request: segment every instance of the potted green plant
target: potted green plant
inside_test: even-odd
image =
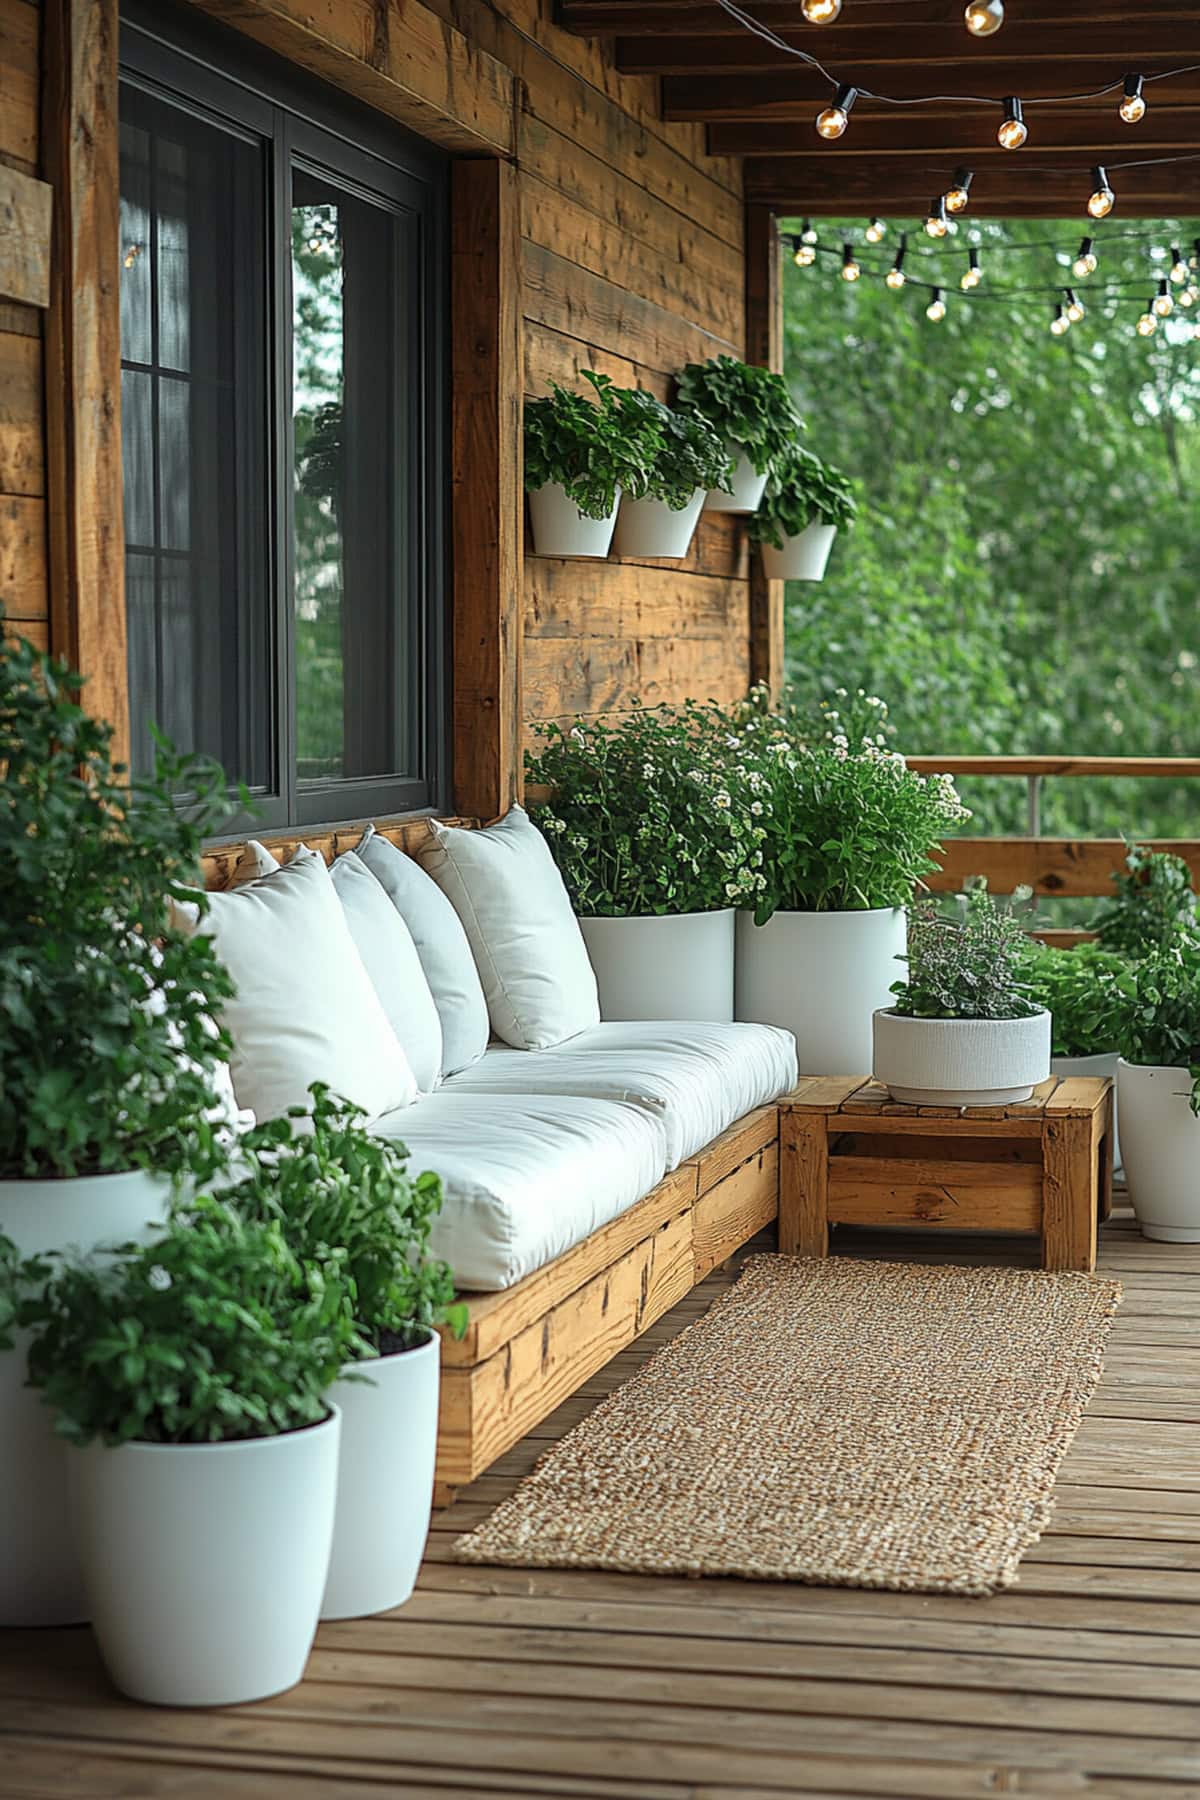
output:
[[[906,978],[893,984],[894,1004],[875,1013],[873,1071],[895,1100],[915,1104],[977,1106],[1021,1103],[1050,1072],[1051,1021],[1049,1012],[1029,998],[1021,981],[1025,932],[1013,909],[999,906],[980,880],[968,889],[958,916],[944,916],[929,902],[911,910],[908,938]],[[1016,904],[1030,897],[1028,888],[1013,895]]]
[[[658,445],[658,429],[644,413],[620,404],[619,394],[610,377],[585,369],[582,376],[592,387],[594,399],[552,383],[550,394],[526,403],[524,418],[524,474],[536,554],[549,556],[605,557],[610,547],[622,488],[647,480]]]
[[[404,1146],[366,1131],[361,1111],[314,1084],[312,1111],[300,1127],[301,1112],[260,1125],[239,1143],[238,1177],[222,1196],[250,1221],[277,1222],[301,1264],[314,1265],[347,1290],[356,1332],[349,1362],[328,1395],[342,1416],[336,1520],[321,1616],[342,1619],[400,1606],[412,1593],[428,1533],[437,1439],[440,1341],[435,1326],[444,1321],[461,1330],[466,1309],[454,1308],[450,1268],[428,1256],[430,1230],[443,1198],[440,1178],[429,1172],[409,1177]]]
[[[672,410],[647,391],[639,389],[618,392],[619,410],[636,426],[641,420],[658,441],[648,470],[628,480],[622,493],[613,546],[619,556],[680,558],[687,555],[707,490],[720,485],[729,475],[734,464],[723,442],[701,413]]]
[[[1165,852],[1154,852],[1144,845],[1129,845],[1124,871],[1113,872],[1114,895],[1102,901],[1089,923],[1106,949],[1137,958],[1174,941],[1181,935],[1200,939],[1200,921],[1189,867],[1181,857]]]
[[[753,907],[737,917],[736,1017],[785,1026],[796,1036],[802,1073],[863,1074],[871,1067],[873,1014],[888,1004],[897,960],[905,955],[907,906],[947,832],[968,816],[947,776],[922,777],[905,768],[903,757],[887,748],[887,707],[878,697],[841,691],[810,715],[789,706],[776,712],[760,687],[736,716],[744,763],[757,778],[764,806],[763,881]]]
[[[1122,1046],[1117,1075],[1117,1102],[1122,1155],[1130,1199],[1144,1237],[1179,1244],[1200,1242],[1200,946],[1194,938],[1181,936],[1139,960],[1129,961],[1123,978],[1106,993],[1101,1027],[1114,1035]]]
[[[774,461],[789,447],[803,427],[782,376],[759,366],[747,364],[726,354],[685,366],[677,379],[677,403],[680,409],[702,414],[728,449],[734,463],[732,474],[709,490],[706,503],[710,510],[744,514],[756,511]]]
[[[166,1217],[173,1182],[217,1132],[222,1106],[213,1080],[228,1043],[215,1022],[231,984],[207,939],[182,937],[168,926],[171,897],[205,903],[197,872],[201,842],[227,815],[224,779],[214,765],[160,748],[155,779],[130,785],[111,757],[111,730],[81,710],[79,677],[22,641],[5,638],[0,647],[0,854],[5,872],[5,900],[0,916],[0,1226],[24,1256],[127,1239]],[[24,1388],[25,1342],[19,1337],[14,1351],[0,1358],[0,1540],[10,1547],[0,1574],[0,1624],[64,1623],[82,1618],[82,1584],[68,1529],[62,1452],[36,1399]],[[186,809],[171,803],[180,790],[195,796]]]
[[[580,721],[566,731],[554,722],[535,728],[543,746],[525,756],[531,814],[550,845],[577,914],[597,979],[602,1019],[733,1019],[734,908],[753,903],[759,891],[764,802],[757,791],[761,778],[736,757],[737,738],[720,708],[689,702],[678,708],[634,708],[616,724]]]
[[[93,1623],[102,1657],[116,1686],[136,1700],[165,1705],[228,1705],[277,1694],[300,1680],[316,1628],[329,1561],[337,1493],[340,1418],[327,1392],[358,1346],[347,1291],[329,1266],[303,1265],[289,1246],[281,1224],[245,1221],[228,1203],[203,1195],[160,1236],[110,1258],[62,1263],[18,1309],[32,1332],[28,1370],[67,1441],[72,1509]]]
[[[772,579],[820,581],[824,576],[837,528],[851,523],[857,507],[850,483],[841,472],[798,444],[792,444],[776,459],[762,500],[748,525],[751,538],[760,545],[765,575]]]

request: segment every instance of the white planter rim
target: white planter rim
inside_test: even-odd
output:
[[[999,1026],[1014,1024],[1027,1025],[1036,1019],[1050,1016],[1047,1008],[1038,1008],[1033,1012],[1017,1016],[1000,1018],[968,1018],[948,1019],[914,1016],[902,1013],[893,1007],[877,1009],[880,1016],[903,1020],[906,1025],[914,1027],[937,1027],[940,1031],[956,1027]]]
[[[627,922],[650,923],[720,917],[736,910],[727,906],[683,912],[645,913],[577,914],[577,918],[590,922]]]
[[[227,1452],[241,1451],[253,1446],[264,1446],[279,1440],[292,1440],[301,1434],[325,1429],[337,1420],[338,1408],[331,1402],[325,1400],[326,1412],[323,1418],[281,1431],[232,1439],[162,1443],[132,1438],[116,1445],[106,1445],[100,1437],[92,1441],[101,1447],[113,1451],[135,1451],[140,1453]]]
[[[427,1352],[437,1339],[438,1333],[434,1327],[419,1326],[414,1328],[424,1333],[419,1342],[404,1347],[375,1354],[346,1363],[343,1367],[343,1375],[362,1370],[369,1370],[375,1364],[389,1362],[406,1357],[414,1356],[421,1352]]]
[[[770,924],[775,917],[820,919],[818,920],[891,916],[904,910],[902,906],[885,906],[870,908],[826,908],[822,909],[778,907],[765,923]],[[741,909],[753,920],[754,908]]]
[[[1190,1089],[1193,1079],[1187,1066],[1175,1064],[1170,1065],[1146,1064],[1131,1061],[1122,1056],[1118,1056],[1118,1067],[1140,1072],[1167,1075],[1177,1075],[1187,1080]]]

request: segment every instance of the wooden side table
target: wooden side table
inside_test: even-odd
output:
[[[1013,1231],[1039,1235],[1045,1269],[1091,1271],[1095,1268],[1098,1222],[1111,1211],[1113,1099],[1110,1079],[1050,1078],[1022,1105],[970,1108],[915,1106],[892,1101],[883,1085],[860,1078],[808,1077],[781,1102],[779,1249],[800,1255],[827,1256],[830,1225],[935,1227],[984,1232]]]

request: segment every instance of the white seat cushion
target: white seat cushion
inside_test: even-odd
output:
[[[659,1120],[646,1108],[574,1097],[455,1092],[449,1084],[398,1112],[374,1122],[372,1129],[409,1147],[413,1172],[432,1168],[443,1177],[445,1199],[432,1234],[432,1253],[447,1260],[463,1290],[499,1290],[509,1287],[558,1256],[627,1209],[652,1189],[665,1173],[665,1136]]]
[[[768,1103],[795,1086],[797,1078],[796,1046],[792,1033],[775,1026],[741,1023],[631,1021],[600,1023],[549,1051],[515,1051],[494,1043],[480,1062],[446,1084],[452,1091],[495,1094],[528,1093],[568,1095],[639,1104],[661,1119],[667,1137],[667,1168],[676,1167],[754,1107]]]

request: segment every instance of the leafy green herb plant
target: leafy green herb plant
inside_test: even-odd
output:
[[[1124,871],[1113,874],[1116,894],[1100,904],[1090,922],[1105,947],[1137,958],[1172,943],[1181,936],[1200,941],[1200,921],[1197,917],[1197,897],[1193,889],[1189,867],[1183,859],[1167,852],[1154,852],[1144,845],[1133,844],[1129,847]]]
[[[856,514],[856,500],[848,478],[799,444],[792,444],[775,460],[764,496],[747,526],[752,540],[782,549],[787,538],[797,536],[811,524],[848,526]]]
[[[646,498],[661,501],[672,511],[682,511],[691,501],[697,490],[723,486],[732,475],[733,461],[725,444],[700,412],[672,410],[646,390],[616,390],[619,413],[630,422],[631,431],[652,433],[656,444],[648,470],[626,480],[624,491],[634,500]]]
[[[748,364],[725,354],[703,362],[687,364],[677,378],[677,404],[680,410],[701,413],[724,443],[745,454],[758,475],[767,474],[803,428],[782,375]]]
[[[550,394],[527,403],[524,418],[524,480],[527,491],[536,491],[551,483],[559,484],[583,517],[601,521],[612,513],[620,490],[644,487],[649,482],[661,442],[661,430],[647,411],[622,403],[622,394],[608,377],[586,369],[582,373],[593,389],[594,399],[552,383]]]
[[[1000,906],[978,879],[968,887],[957,916],[945,916],[930,901],[910,911],[907,978],[892,985],[896,1013],[909,1018],[944,1020],[1015,1020],[1032,1016],[1040,1009],[1025,990],[1022,979],[1025,932],[1015,907],[1028,898],[1031,890],[1019,890],[1014,896],[1015,906]]]
[[[1126,1061],[1140,1065],[1184,1069],[1192,1076],[1191,1111],[1200,1116],[1200,944],[1190,939],[1179,939],[1129,963],[1124,979],[1106,998],[1105,1024],[1114,1036]]]
[[[1112,1015],[1132,990],[1128,958],[1099,944],[1085,942],[1072,949],[1060,948],[1027,938],[1020,965],[1021,984],[1032,1001],[1052,1014],[1052,1054],[1063,1058],[1113,1054],[1118,1050],[1120,1033]]]
[[[142,1168],[177,1172],[212,1134],[212,1069],[229,1048],[216,1020],[232,985],[207,936],[183,936],[169,925],[169,899],[207,904],[199,874],[200,845],[229,816],[224,776],[208,759],[178,756],[161,740],[154,779],[126,784],[124,768],[111,760],[111,728],[88,715],[79,704],[80,677],[25,642],[4,637],[0,647],[0,960],[0,1179],[70,1177]],[[192,797],[185,807],[173,802],[182,791]]]

